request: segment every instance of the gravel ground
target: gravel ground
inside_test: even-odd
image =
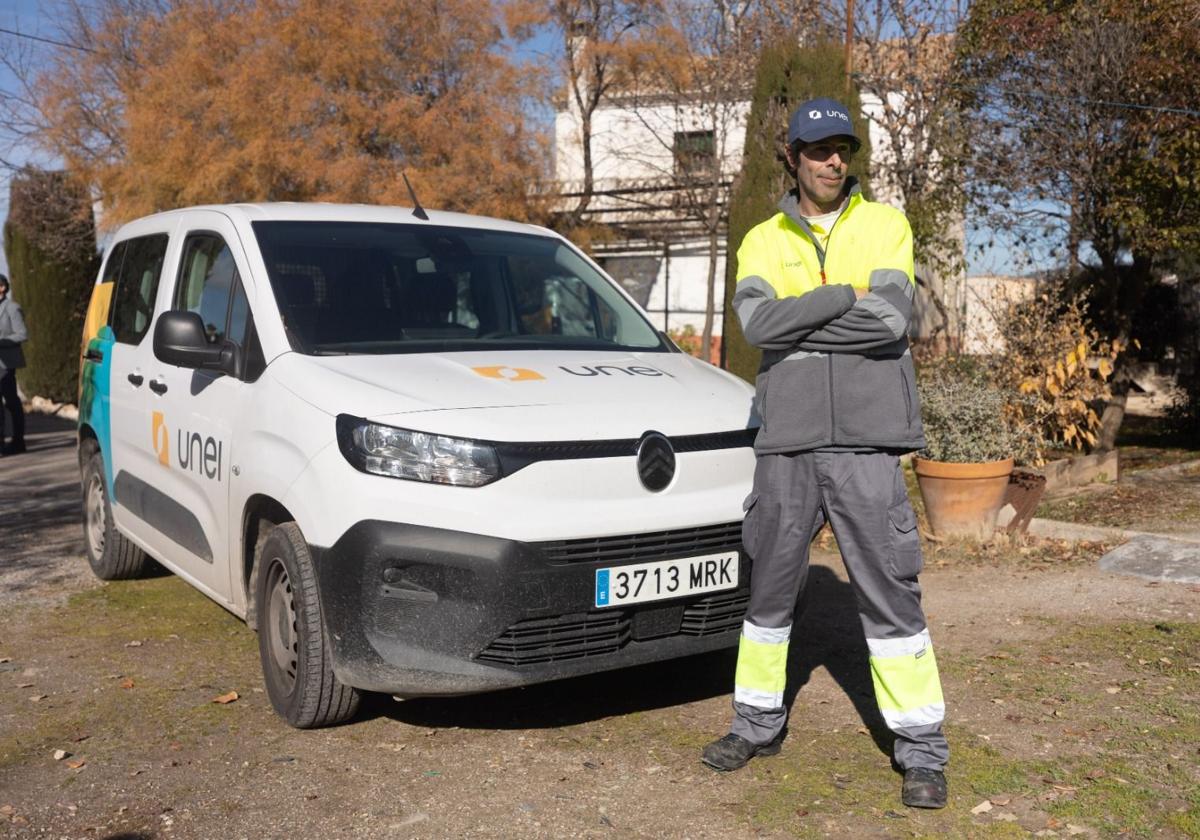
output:
[[[20,837],[152,838],[365,837],[971,837],[1043,832],[1042,836],[1109,836],[1102,813],[1068,822],[1047,814],[1056,792],[1002,795],[1018,776],[992,781],[989,767],[1039,768],[1047,756],[1103,753],[1105,743],[1080,733],[1092,718],[1119,720],[1133,690],[1173,690],[1148,678],[1131,682],[1124,670],[1131,655],[1102,641],[1083,662],[1055,660],[1056,640],[1120,621],[1151,628],[1195,625],[1200,609],[1200,587],[1162,585],[1100,572],[1090,558],[1032,570],[1022,565],[1018,548],[1002,568],[940,561],[921,577],[946,688],[952,746],[951,807],[935,813],[905,811],[896,800],[899,778],[888,769],[886,734],[878,724],[851,590],[835,554],[817,550],[806,614],[797,629],[790,666],[792,725],[782,755],[723,776],[699,765],[699,749],[727,728],[734,657],[725,653],[525,689],[463,698],[399,702],[374,697],[351,725],[314,732],[291,731],[275,717],[261,689],[254,635],[240,622],[172,577],[102,586],[92,579],[84,561],[71,426],[43,418],[31,423],[29,454],[0,461],[0,817],[0,835]],[[1061,664],[1073,703],[1049,714],[1044,700],[1001,691],[1022,665],[1028,681]],[[1155,792],[1156,808],[1187,815],[1189,793]],[[1166,823],[1154,836],[1183,838],[1188,832]],[[1196,657],[1164,642],[1163,659]],[[994,813],[971,811],[994,792]],[[210,702],[231,690],[240,696],[231,704]],[[1042,658],[1020,663],[1024,650],[1038,651]]]

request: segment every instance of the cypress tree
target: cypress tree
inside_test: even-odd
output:
[[[74,402],[77,394],[82,326],[99,263],[91,208],[86,192],[64,173],[27,169],[13,177],[10,190],[10,212],[3,231],[13,298],[21,304],[30,337],[23,347],[28,366],[17,375],[25,394],[42,396],[57,402]]]
[[[725,355],[725,367],[747,381],[754,382],[762,354],[746,342],[732,305],[737,269],[736,252],[748,230],[777,213],[776,203],[795,183],[785,170],[783,153],[788,119],[797,106],[808,99],[824,96],[840,101],[849,109],[856,134],[864,143],[849,170],[868,193],[867,174],[870,151],[867,121],[862,117],[858,93],[854,89],[847,95],[842,46],[832,42],[803,48],[796,40],[789,39],[766,46],[759,57],[752,103],[748,119],[743,165],[731,199],[727,248],[724,320],[722,348]]]

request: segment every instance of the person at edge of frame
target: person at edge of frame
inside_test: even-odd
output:
[[[26,365],[21,345],[28,337],[21,308],[10,295],[10,284],[7,276],[0,273],[0,455],[13,455],[25,452],[25,418],[16,383],[16,371]],[[4,407],[12,415],[13,432],[10,442],[4,443],[5,432]]]
[[[779,753],[788,713],[783,703],[788,649],[795,607],[808,575],[810,541],[826,521],[831,525],[857,598],[878,708],[895,737],[893,758],[904,774],[900,798],[909,807],[942,808],[948,799],[944,770],[950,754],[943,731],[944,701],[935,657],[921,603],[921,547],[898,456],[925,447],[907,332],[915,293],[911,228],[901,211],[864,199],[857,181],[846,172],[860,145],[844,105],[824,97],[801,104],[789,121],[785,158],[796,185],[778,204],[779,213],[750,230],[739,248],[734,307],[747,341],[764,352],[756,384],[756,407],[762,422],[755,442],[756,466],[751,495],[744,502],[743,543],[752,561],[751,594],[739,644],[731,732],[706,746],[701,759],[714,770],[736,770],[755,757]]]

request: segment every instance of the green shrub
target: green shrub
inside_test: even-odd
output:
[[[922,364],[917,380],[927,447],[920,454],[930,460],[965,463],[986,462],[1013,457],[1019,462],[1030,462],[1036,459],[1041,440],[1035,429],[1019,420],[1020,415],[1011,408],[1029,399],[1016,391],[999,386],[970,360],[959,357],[945,357]]]
[[[99,263],[90,203],[85,193],[61,172],[25,170],[13,177],[10,194],[10,214],[4,226],[4,238],[13,298],[21,304],[30,337],[23,347],[28,366],[18,375],[25,394],[41,396],[57,402],[74,402],[77,394],[82,326]]]

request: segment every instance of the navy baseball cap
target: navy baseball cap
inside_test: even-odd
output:
[[[789,121],[787,139],[789,146],[797,140],[807,143],[817,142],[836,136],[845,136],[853,139],[855,151],[861,146],[861,142],[855,135],[848,109],[837,101],[829,98],[816,98],[801,104],[792,115]]]

